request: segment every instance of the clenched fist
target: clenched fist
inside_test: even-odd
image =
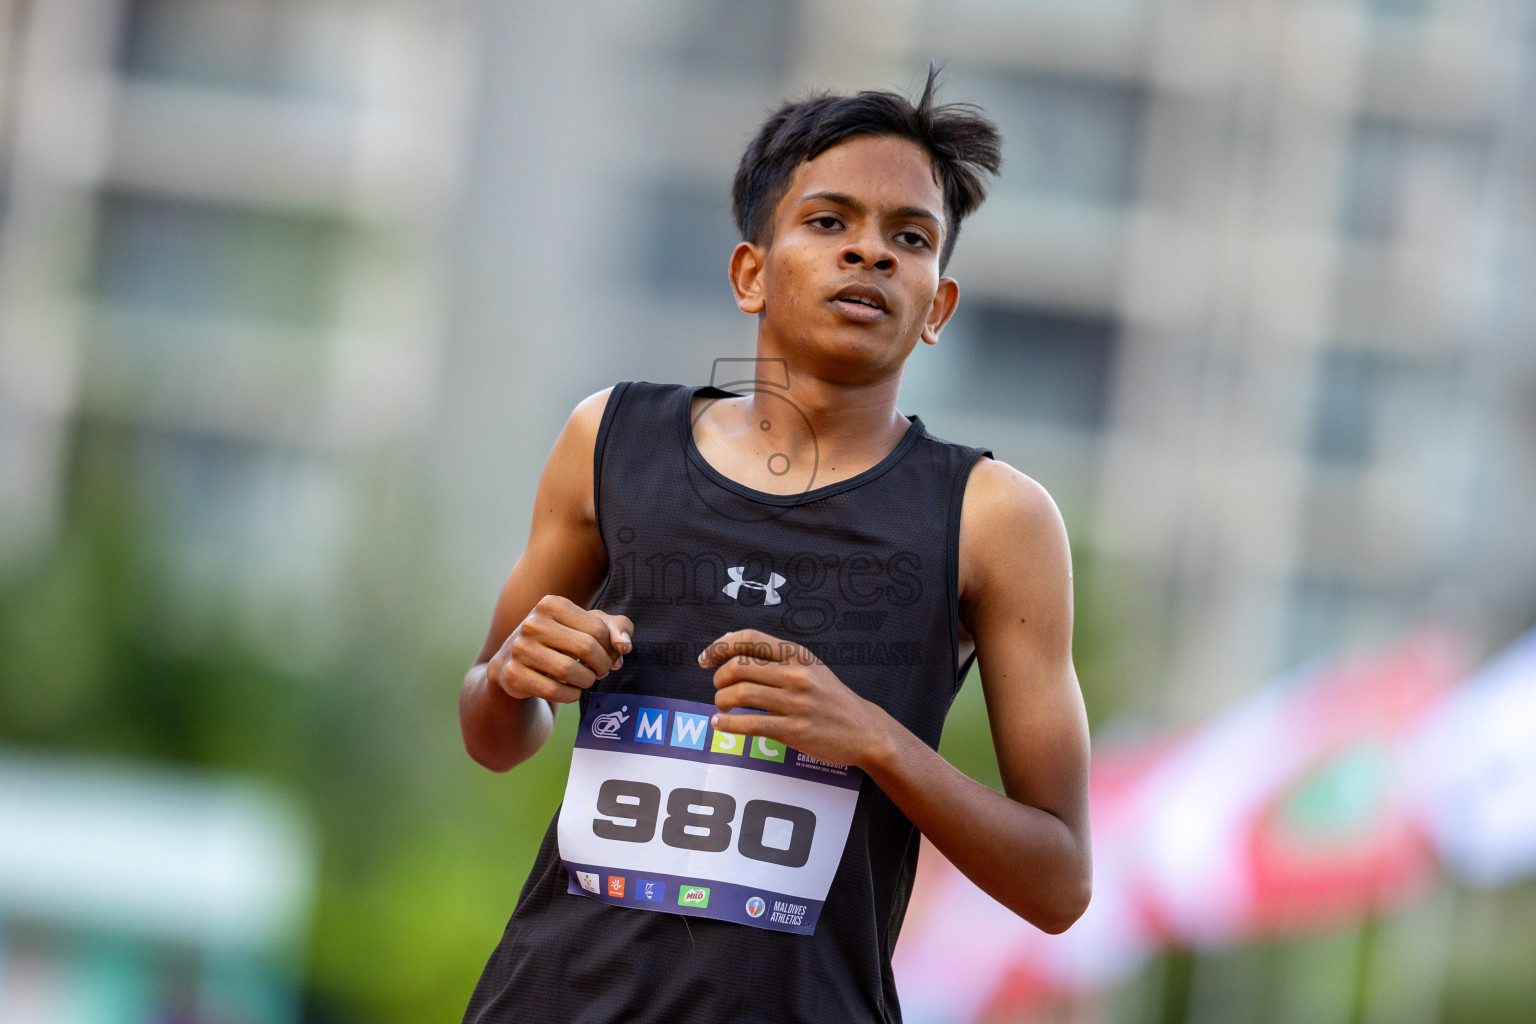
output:
[[[578,700],[585,689],[622,665],[623,654],[631,650],[632,621],[627,617],[583,608],[564,597],[549,594],[540,599],[487,664],[487,680],[514,698],[539,697],[555,703],[571,703]]]

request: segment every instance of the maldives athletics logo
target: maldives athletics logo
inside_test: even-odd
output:
[[[766,909],[765,901],[760,897],[755,896],[746,901],[745,908],[748,915],[754,919],[762,916]]]

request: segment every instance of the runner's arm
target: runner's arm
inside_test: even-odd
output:
[[[594,448],[610,389],[590,396],[576,407],[554,445],[538,484],[528,543],[502,587],[485,642],[461,686],[459,704],[461,729],[466,749],[475,762],[496,771],[506,771],[536,753],[552,730],[555,704],[577,700],[583,688],[618,664],[627,645],[618,635],[632,631],[630,620],[587,610],[607,574],[607,554],[597,528],[593,494]]]
[[[1057,508],[1043,487],[1008,465],[983,458],[972,471],[963,506],[961,532],[961,618],[972,635],[1005,795],[972,781],[894,721],[883,733],[888,743],[866,770],[940,851],[984,891],[1049,933],[1063,931],[1085,911],[1091,892],[1088,792],[1089,742],[1086,714],[1071,658],[1072,578],[1067,536]]]

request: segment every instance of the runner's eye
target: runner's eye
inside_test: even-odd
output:
[[[831,215],[822,215],[812,219],[811,223],[816,226],[828,230],[834,229],[840,225],[839,219]]]

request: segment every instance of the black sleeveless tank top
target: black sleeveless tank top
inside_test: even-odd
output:
[[[592,689],[713,702],[712,674],[695,661],[707,644],[732,629],[753,628],[808,646],[851,690],[876,703],[933,748],[968,663],[958,664],[957,574],[961,504],[967,475],[985,451],[933,438],[916,416],[900,444],[879,464],[851,478],[789,496],[761,493],[725,477],[707,463],[692,440],[691,399],[733,397],[717,389],[625,382],[613,388],[596,439],[594,493],[599,530],[609,554],[610,576],[592,607],[629,616],[635,626],[633,652]],[[814,934],[808,936],[611,905],[569,893],[552,820],[512,917],[472,996],[465,1024],[528,1022],[764,1022],[899,1022],[900,1016],[890,962],[915,872],[920,834],[894,804],[866,777],[842,858]],[[763,583],[783,577],[770,604]]]

